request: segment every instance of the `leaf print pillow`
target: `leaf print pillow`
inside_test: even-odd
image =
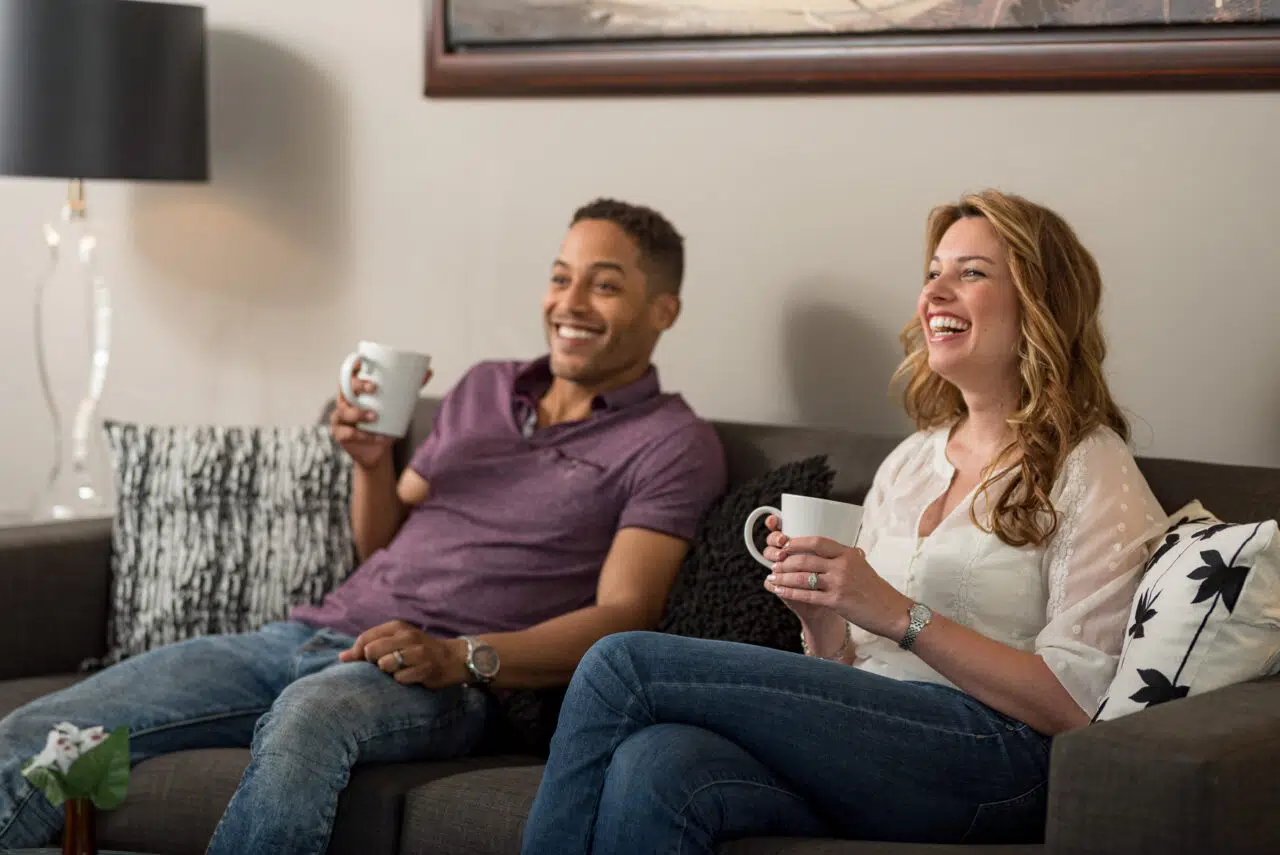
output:
[[[1166,702],[1260,677],[1280,671],[1280,541],[1275,520],[1233,525],[1220,520],[1195,501],[1173,516],[1174,521],[1149,560],[1132,607],[1116,675],[1093,720],[1112,719]]]

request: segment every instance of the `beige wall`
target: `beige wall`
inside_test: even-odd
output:
[[[441,390],[480,357],[533,355],[542,344],[537,307],[547,267],[571,208],[595,194],[615,194],[663,208],[690,238],[686,314],[658,351],[664,380],[710,417],[842,425],[875,432],[903,427],[884,385],[897,357],[895,338],[918,290],[921,225],[929,205],[986,184],[1021,191],[1064,212],[1099,256],[1109,288],[1105,305],[1114,390],[1136,416],[1140,452],[1280,466],[1280,336],[1276,330],[1280,242],[1279,94],[567,100],[436,103],[421,97],[421,5],[419,1],[210,0],[214,181],[206,187],[91,186],[106,240],[106,269],[116,286],[116,346],[105,410],[110,417],[170,422],[287,423],[309,419],[332,387],[337,364],[353,340],[366,335],[433,351]],[[0,509],[21,505],[47,465],[51,445],[34,375],[28,284],[40,264],[35,227],[63,192],[58,182],[0,179],[0,349],[9,415],[0,421]]]

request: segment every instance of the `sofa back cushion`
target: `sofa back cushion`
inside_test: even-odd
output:
[[[731,489],[786,463],[824,454],[837,477],[830,498],[859,504],[868,490],[879,465],[902,437],[873,436],[835,429],[722,422],[714,422],[726,451]],[[1168,459],[1139,457],[1138,462],[1161,506],[1170,513],[1197,499],[1227,522],[1280,518],[1280,469]],[[421,399],[409,435],[397,449],[397,461],[403,466],[411,453],[428,433],[440,401],[430,398]]]

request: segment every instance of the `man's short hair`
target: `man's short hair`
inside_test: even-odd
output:
[[[599,198],[579,208],[573,215],[571,226],[585,220],[601,220],[615,224],[634,241],[640,250],[641,264],[648,282],[650,294],[667,293],[679,296],[684,272],[684,241],[673,225],[659,212],[647,207],[607,198]]]

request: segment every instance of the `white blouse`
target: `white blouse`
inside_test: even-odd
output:
[[[956,472],[945,454],[950,428],[942,427],[908,436],[881,464],[866,499],[862,531],[858,541],[872,567],[901,592],[946,617],[1013,648],[1039,654],[1079,706],[1091,717],[1115,673],[1132,599],[1153,541],[1163,533],[1167,520],[1123,440],[1110,428],[1099,428],[1071,451],[1049,497],[1060,516],[1057,531],[1044,545],[1014,548],[975,526],[970,517],[976,489],[923,540],[917,536],[923,513],[947,490]],[[898,643],[850,626],[859,667],[894,678],[953,684]],[[999,494],[1000,481],[977,501],[979,518]]]

